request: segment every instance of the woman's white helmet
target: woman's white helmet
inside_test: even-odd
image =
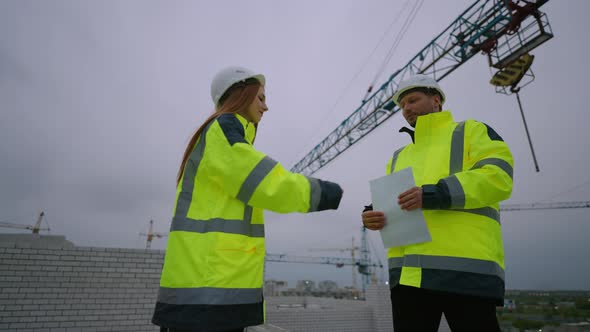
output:
[[[219,100],[228,89],[234,84],[245,80],[249,78],[254,78],[258,80],[264,87],[265,83],[265,77],[261,74],[257,74],[249,69],[237,66],[230,66],[219,71],[214,77],[211,83],[211,96],[214,103],[217,108]]]
[[[443,105],[445,101],[445,95],[441,88],[435,79],[429,76],[421,74],[417,74],[399,83],[397,92],[394,95],[392,99],[397,106],[400,107],[399,100],[402,95],[406,92],[412,89],[417,88],[428,88],[436,90],[440,94],[441,98],[441,105]]]

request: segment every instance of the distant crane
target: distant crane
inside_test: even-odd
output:
[[[35,224],[33,225],[24,225],[6,222],[0,222],[0,227],[11,228],[23,229],[32,230],[33,235],[34,234],[39,234],[40,230],[46,231],[50,231],[49,227],[45,228],[41,228],[41,224],[44,216],[44,211],[41,211]]]
[[[377,268],[383,269],[384,265],[380,261],[373,262],[370,257],[370,252],[366,232],[366,228],[362,227],[362,243],[360,248],[354,244],[354,236],[352,239],[352,247],[348,248],[332,248],[310,249],[310,251],[350,251],[352,258],[326,257],[292,256],[284,254],[278,254],[266,253],[266,262],[302,263],[315,264],[322,264],[335,265],[336,267],[353,266],[353,289],[358,289],[356,276],[356,272],[360,273],[362,277],[362,298],[364,299],[366,295],[366,287],[369,285],[371,276],[374,283],[376,282],[375,271],[373,271]],[[360,256],[358,259],[355,253],[360,249]]]
[[[355,240],[353,236],[352,239],[352,246],[349,248],[311,248],[307,250],[310,251],[337,251],[342,252],[349,251],[350,253],[351,259],[353,262],[357,261],[355,258],[356,254],[355,253],[361,249],[361,248],[355,245]],[[357,268],[356,270],[353,265],[352,272],[352,285],[354,289],[358,289],[357,278],[356,274]],[[360,270],[360,265],[359,268]]]
[[[162,238],[167,236],[167,234],[163,233],[154,232],[153,229],[153,220],[150,220],[150,224],[149,228],[148,233],[139,233],[140,236],[147,236],[146,249],[150,249],[151,247],[151,243],[154,237],[157,238]]]
[[[526,210],[549,209],[561,209],[584,208],[590,208],[590,201],[569,201],[565,202],[557,202],[539,203],[517,204],[506,204],[500,206],[500,211],[511,211]]]
[[[378,268],[382,269],[384,267],[382,263],[366,262],[361,262],[360,260],[356,259],[336,257],[323,257],[301,256],[293,256],[285,254],[278,254],[266,253],[265,262],[299,263],[312,264],[322,264],[333,265],[338,267],[347,266],[356,266],[363,277],[366,273],[370,274],[369,268]],[[366,291],[365,285],[363,284],[362,297],[364,300]]]

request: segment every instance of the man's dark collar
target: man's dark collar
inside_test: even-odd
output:
[[[415,143],[414,140],[414,131],[404,126],[405,127],[402,127],[399,131],[400,133],[405,132],[409,134],[411,138],[413,143]]]

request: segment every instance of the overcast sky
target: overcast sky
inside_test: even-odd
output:
[[[264,73],[267,78],[267,98],[270,109],[260,125],[256,147],[290,168],[359,106],[369,84],[378,75],[377,87],[470,6],[471,0],[426,1],[387,66],[379,73],[379,68],[407,16],[409,6],[402,0],[269,1],[45,1],[1,0],[0,11],[0,220],[31,225],[43,209],[53,235],[64,235],[77,245],[140,248],[146,243],[137,233],[146,232],[150,218],[155,219],[157,231],[167,232],[173,208],[177,167],[190,135],[213,110],[208,87],[214,72],[227,65],[242,65]],[[494,127],[511,147],[515,160],[513,196],[507,203],[523,203],[590,200],[590,185],[588,148],[590,115],[585,103],[590,70],[587,61],[590,2],[583,0],[553,1],[541,8],[548,15],[555,37],[532,52],[536,56],[533,66],[536,80],[520,92],[541,170],[536,174],[515,97],[496,94],[489,82],[492,75],[485,56],[477,55],[441,82],[447,96],[446,106],[458,121],[475,118]],[[266,214],[267,252],[335,256],[340,252],[309,252],[309,248],[350,248],[352,237],[360,244],[361,207],[370,201],[368,181],[385,174],[385,166],[393,151],[409,142],[408,136],[396,132],[406,121],[398,114],[315,175],[341,184],[346,192],[338,211],[290,215]],[[587,257],[590,209],[503,212],[507,288],[590,289],[590,261]],[[267,265],[267,277],[286,279],[332,279],[344,284],[351,284],[350,268],[273,263]],[[369,236],[381,260],[386,256],[377,232]],[[152,248],[165,249],[164,239],[155,239]],[[384,42],[368,57],[386,32]],[[401,19],[388,28],[402,9]]]

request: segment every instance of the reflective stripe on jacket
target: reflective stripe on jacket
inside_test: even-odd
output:
[[[498,134],[485,124],[472,120],[459,123],[454,122],[449,111],[426,114],[418,118],[413,143],[395,152],[387,166],[387,173],[412,167],[417,186],[438,183],[448,189],[451,205],[446,209],[422,210],[432,238],[431,242],[410,245],[388,249],[391,287],[399,284],[435,290],[502,299],[504,295],[504,259],[499,208],[499,202],[509,198],[512,190],[513,159],[509,149]]]
[[[341,195],[340,188],[335,184],[288,171],[280,164],[252,147],[255,134],[255,127],[238,114],[222,114],[203,131],[184,169],[184,173],[177,188],[176,204],[168,241],[155,313],[152,322],[163,327],[210,331],[231,329],[261,324],[263,320],[263,271],[265,251],[263,210],[268,209],[279,213],[316,211],[337,208]]]

